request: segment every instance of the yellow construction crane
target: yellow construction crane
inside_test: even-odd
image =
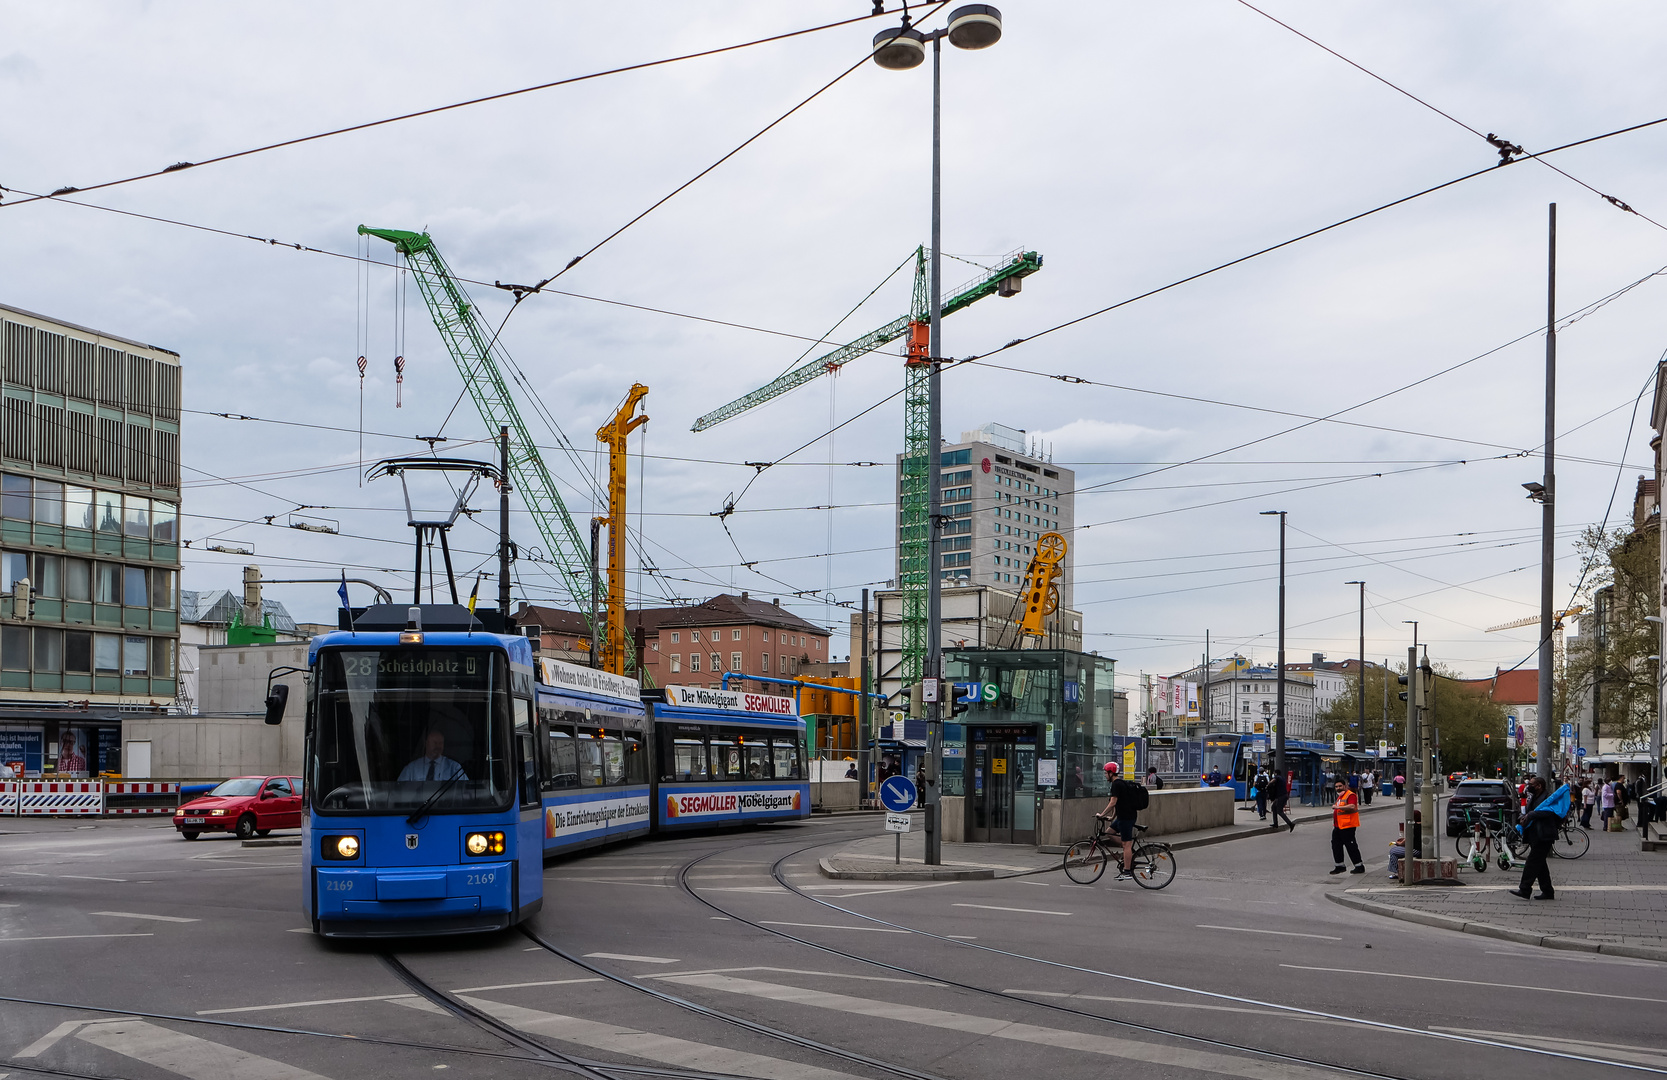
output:
[[[627,666],[625,571],[626,542],[627,440],[629,435],[649,420],[648,415],[632,416],[638,405],[650,390],[642,384],[632,384],[624,402],[611,420],[596,432],[599,442],[608,445],[609,455],[608,516],[595,519],[607,529],[607,593],[600,667],[613,674],[625,675]]]
[[[1027,569],[1023,589],[1025,612],[1020,622],[1018,634],[1018,648],[1037,647],[1044,636],[1044,619],[1055,612],[1059,605],[1058,579],[1062,573],[1062,566],[1067,546],[1065,538],[1059,532],[1046,532],[1036,540],[1035,552]]]
[[[1506,623],[1487,628],[1487,632],[1493,632],[1535,625],[1540,622],[1540,617],[1536,615],[1511,621]],[[1580,615],[1585,610],[1583,605],[1576,605],[1553,614],[1554,629],[1560,631],[1564,619]]]

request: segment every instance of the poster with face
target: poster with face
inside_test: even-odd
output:
[[[85,777],[89,775],[89,765],[87,747],[87,732],[83,729],[66,727],[61,730],[57,766],[58,775],[73,777]]]

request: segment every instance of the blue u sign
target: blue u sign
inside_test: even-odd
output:
[[[901,775],[895,775],[887,779],[880,785],[879,796],[884,807],[892,812],[902,812],[913,808],[917,800],[917,788],[913,781]]]

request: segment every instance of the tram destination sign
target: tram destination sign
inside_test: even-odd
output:
[[[544,684],[555,688],[588,693],[625,700],[635,704],[640,704],[640,682],[601,670],[567,663],[548,658],[540,658],[540,675]]]
[[[798,710],[795,700],[790,697],[685,686],[667,686],[665,690],[667,704],[675,707],[742,712],[763,713],[786,716],[797,716]]]

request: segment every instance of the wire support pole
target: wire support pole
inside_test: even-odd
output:
[[[942,33],[933,35],[931,226],[929,304],[930,363],[928,377],[928,424],[926,457],[928,488],[927,631],[926,675],[939,680],[939,700],[943,695],[941,679],[942,646],[941,511],[941,358],[944,354],[941,335],[941,63]],[[927,768],[925,865],[940,865],[942,836],[940,785],[942,728],[940,700],[927,703]]]
[[[1553,593],[1555,530],[1555,434],[1556,356],[1555,282],[1556,268],[1556,203],[1550,203],[1548,213],[1547,325],[1545,370],[1545,402],[1542,509],[1540,607],[1540,630],[1536,738],[1536,774],[1549,782],[1551,776],[1550,727],[1552,722],[1555,615]]]

